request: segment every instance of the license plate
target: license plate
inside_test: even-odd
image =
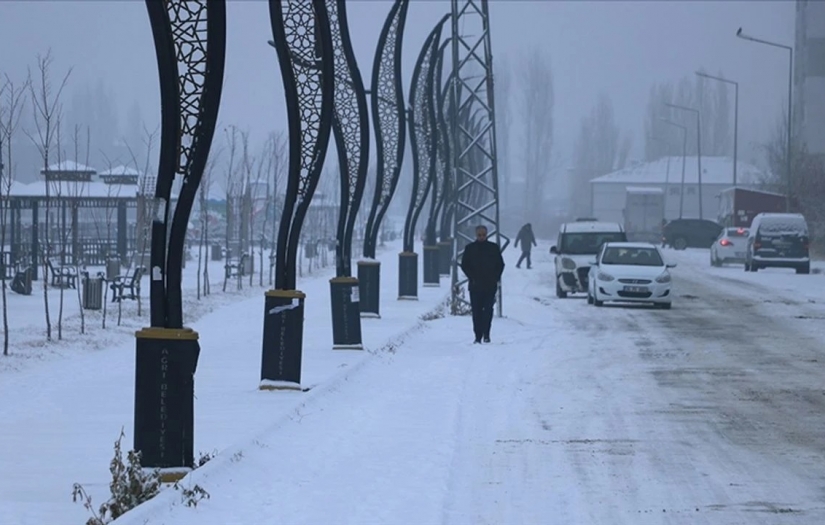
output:
[[[638,293],[644,293],[649,291],[648,288],[644,287],[636,286],[625,286],[624,289],[625,292]]]

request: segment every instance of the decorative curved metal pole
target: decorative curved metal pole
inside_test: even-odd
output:
[[[355,222],[363,195],[366,180],[369,155],[369,127],[366,97],[362,79],[352,47],[347,21],[345,0],[327,0],[332,39],[335,76],[333,131],[337,149],[340,174],[340,207],[337,233],[336,256],[336,277],[330,282],[334,348],[362,349],[360,317],[358,294],[358,280],[351,276],[352,240]]]
[[[371,85],[371,106],[377,159],[375,187],[372,204],[368,215],[363,246],[363,260],[358,262],[358,275],[360,295],[360,309],[362,317],[380,317],[380,264],[375,258],[380,226],[397,187],[404,155],[406,136],[406,118],[401,71],[403,37],[409,0],[396,0],[390,10],[381,32],[374,58]]]
[[[368,259],[375,259],[376,247],[381,223],[395,193],[401,170],[406,142],[406,112],[403,94],[402,73],[402,45],[409,0],[396,0],[389,13],[380,36],[374,59],[371,86],[371,104],[373,128],[375,137],[377,162],[375,190],[366,228],[363,252],[363,256]]]
[[[411,112],[408,116],[408,122],[411,129],[411,143],[413,154],[413,175],[411,199],[406,218],[403,236],[403,251],[399,256],[399,299],[417,299],[417,255],[414,250],[415,232],[417,221],[433,184],[436,160],[432,126],[434,109],[432,93],[435,60],[443,25],[450,17],[446,14],[430,33],[423,46],[414,70],[410,95]]]
[[[260,389],[300,389],[302,346],[305,295],[296,289],[296,270],[301,228],[320,177],[329,142],[333,116],[334,78],[333,49],[329,20],[325,0],[269,0],[269,11],[274,40],[271,44],[276,49],[285,94],[289,135],[288,179],[282,216],[278,232],[274,289],[266,293],[261,382]]]
[[[432,76],[432,84],[429,88],[432,108],[431,115],[432,120],[430,124],[433,155],[435,159],[433,174],[433,184],[431,189],[429,214],[425,231],[423,266],[423,285],[431,287],[440,286],[440,250],[438,238],[439,214],[443,213],[445,196],[448,190],[445,185],[449,183],[447,160],[445,153],[446,130],[443,126],[443,115],[441,103],[441,92],[444,51],[452,39],[448,39],[441,43],[435,55],[434,70]]]
[[[134,448],[142,453],[142,464],[147,467],[175,469],[169,478],[180,477],[194,464],[193,449],[194,414],[193,409],[194,375],[200,350],[197,332],[183,328],[182,295],[181,287],[184,243],[190,214],[209,154],[216,124],[222,89],[225,57],[226,21],[225,0],[168,0],[164,2],[145,0],[154,39],[160,84],[162,133],[155,195],[150,264],[150,308],[151,326],[136,333],[136,383]],[[180,189],[173,203],[172,189],[177,180]]]
[[[452,140],[452,133],[446,117],[447,106],[446,99],[451,86],[452,78],[452,72],[443,86],[440,79],[436,82],[437,90],[437,108],[436,112],[440,134],[438,142],[439,150],[439,158],[443,174],[439,228],[439,240],[438,245],[439,251],[438,260],[439,276],[449,276],[450,272],[452,253],[452,213],[454,209],[453,194],[455,183],[451,162]],[[440,76],[443,70],[443,62],[445,46],[453,40],[450,36],[442,46],[439,56],[440,63],[437,70]]]

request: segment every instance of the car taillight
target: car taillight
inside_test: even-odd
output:
[[[732,245],[732,242],[727,239],[723,239],[720,241],[720,245],[723,246],[728,246]]]

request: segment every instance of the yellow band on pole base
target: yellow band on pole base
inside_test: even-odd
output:
[[[439,250],[439,246],[437,245],[425,245],[424,248],[424,250],[432,251],[436,251]]]
[[[330,283],[347,284],[358,284],[358,279],[354,277],[348,276],[343,276],[341,277],[335,277],[329,280]]]
[[[371,266],[376,266],[381,264],[380,261],[374,260],[359,260],[356,265]]]
[[[161,483],[168,484],[172,484],[178,482],[191,472],[194,469],[183,467],[177,468],[165,468],[159,469],[159,479]]]
[[[173,328],[153,327],[145,327],[135,333],[136,338],[141,339],[170,340],[198,340],[199,336],[197,332],[190,328],[183,328],[177,329]]]
[[[274,297],[294,299],[306,299],[306,294],[298,290],[285,290],[273,289],[265,291],[265,296],[270,297]]]

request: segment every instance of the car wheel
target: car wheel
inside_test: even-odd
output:
[[[745,259],[744,266],[744,270],[745,272],[749,272],[750,270],[750,263],[746,260]]]
[[[588,289],[587,300],[587,304],[591,304],[591,306],[594,302],[593,298]]]
[[[561,298],[562,299],[567,297],[567,293],[563,290],[558,282],[558,278],[557,277],[556,286],[556,294],[557,298]]]
[[[809,274],[810,272],[810,263],[809,263],[797,268],[796,269],[796,273],[799,274]]]
[[[598,299],[597,291],[595,290],[594,289],[594,294],[592,298],[593,299],[593,303],[592,304],[597,307],[602,307],[604,303],[604,302]]]
[[[686,238],[682,237],[679,237],[674,240],[673,245],[674,249],[679,250],[685,250],[687,247],[687,242]]]
[[[754,262],[751,262],[749,269],[750,272],[757,272],[759,268]]]

